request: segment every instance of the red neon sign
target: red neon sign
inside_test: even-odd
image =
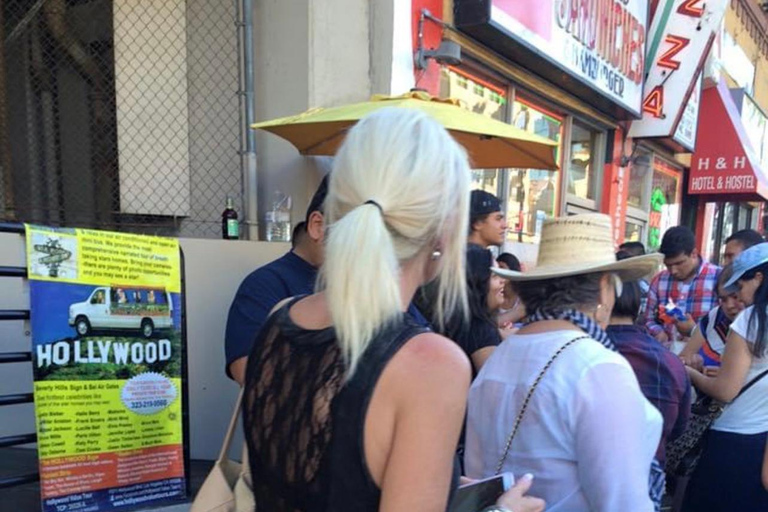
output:
[[[690,43],[690,39],[669,34],[665,39],[665,42],[673,45],[666,52],[661,55],[657,62],[660,67],[676,70],[680,67],[680,61],[675,58],[679,52],[681,52]]]
[[[698,18],[702,17],[704,11],[704,7],[696,5],[703,0],[685,0],[680,6],[677,11],[681,14],[689,16]]]
[[[660,85],[653,88],[643,102],[643,111],[657,118],[661,118],[662,114],[664,99],[664,91],[663,86]]]

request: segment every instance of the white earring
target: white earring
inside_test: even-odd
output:
[[[437,260],[441,258],[442,254],[443,253],[439,250],[436,250],[432,253],[431,258],[433,260]]]

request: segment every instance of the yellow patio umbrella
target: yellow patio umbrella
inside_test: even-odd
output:
[[[467,151],[473,168],[502,168],[507,167],[557,170],[555,155],[557,144],[549,139],[526,132],[506,123],[466,110],[459,105],[458,100],[435,98],[421,91],[416,91],[395,97],[377,95],[367,102],[331,108],[318,108],[296,115],[253,124],[252,128],[266,130],[289,141],[304,155],[333,155],[342,143],[348,129],[364,116],[384,107],[394,107],[421,110],[441,123]]]

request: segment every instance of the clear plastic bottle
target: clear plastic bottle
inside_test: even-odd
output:
[[[282,242],[290,242],[292,232],[290,211],[291,207],[291,197],[282,193],[279,190],[274,193],[272,210],[266,212],[266,237],[267,241]]]

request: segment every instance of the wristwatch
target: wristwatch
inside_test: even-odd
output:
[[[513,512],[513,511],[501,505],[496,504],[489,507],[487,507],[480,512]]]

